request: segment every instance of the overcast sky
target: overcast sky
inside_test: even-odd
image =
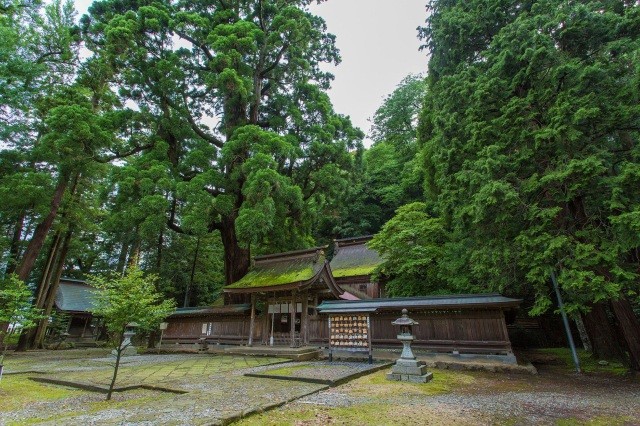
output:
[[[350,116],[355,125],[368,132],[371,124],[366,120],[372,117],[386,95],[392,92],[396,86],[406,75],[427,72],[427,54],[418,50],[421,43],[417,38],[417,27],[423,25],[426,18],[425,5],[427,0],[329,0],[324,3],[312,6],[312,11],[325,19],[329,31],[337,36],[337,45],[341,51],[342,63],[331,70],[336,75],[330,95],[337,112]]]
[[[425,5],[427,0],[328,0],[318,5],[314,3],[311,7],[312,12],[323,17],[327,23],[328,30],[337,36],[337,45],[341,52],[342,64],[328,69],[336,76],[330,94],[336,111],[342,114],[349,115],[355,125],[368,133],[370,126],[369,120],[384,99],[406,75],[425,72],[427,68],[427,60],[425,52],[418,52],[420,43],[417,37],[416,27],[423,25],[426,18]],[[85,13],[92,0],[76,0],[76,7],[80,15]]]

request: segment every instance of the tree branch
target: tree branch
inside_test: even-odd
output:
[[[173,32],[183,39],[188,41],[194,45],[195,46],[201,49],[203,53],[207,58],[208,60],[212,60],[215,58],[214,57],[204,43],[199,43],[196,39],[181,31],[174,29],[173,28]]]
[[[224,194],[225,193],[216,188],[211,188],[205,187],[204,189],[210,194],[214,196],[216,196]]]
[[[187,99],[186,94],[183,93],[182,96],[183,96],[184,106],[186,114],[187,119],[193,131],[199,136],[208,142],[219,148],[222,148],[224,144],[221,140],[212,135],[205,132],[198,126],[193,117],[187,106]],[[175,108],[171,103],[169,104]]]
[[[114,155],[106,157],[94,157],[94,160],[100,163],[107,163],[116,159],[126,158],[126,157],[130,156],[147,149],[153,148],[154,144],[152,143],[145,145],[141,146],[137,146],[129,151],[122,153],[117,151],[113,151]]]
[[[276,56],[276,57],[273,63],[262,71],[260,76],[263,78],[270,72],[278,66],[284,54],[288,48],[289,47],[289,43],[284,43],[282,47]]]

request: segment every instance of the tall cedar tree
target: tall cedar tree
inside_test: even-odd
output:
[[[322,19],[306,11],[310,0],[220,1],[155,1],[105,0],[94,3],[81,21],[87,44],[98,59],[109,66],[122,101],[137,104],[148,125],[137,134],[151,146],[137,163],[157,172],[145,189],[150,213],[162,218],[173,231],[195,235],[219,231],[224,245],[225,282],[231,283],[243,276],[249,267],[249,246],[253,244],[273,250],[285,250],[309,244],[312,224],[326,201],[340,192],[346,183],[344,170],[351,166],[352,159],[347,150],[358,147],[363,134],[353,128],[347,118],[335,114],[326,93],[333,76],[320,70],[321,63],[338,63],[339,55]],[[126,182],[137,184],[135,177]]]
[[[428,92],[420,126],[427,177],[428,201],[433,204],[451,233],[441,264],[454,285],[462,291],[497,290],[512,293],[532,288],[537,300],[532,313],[540,313],[552,306],[549,273],[552,268],[559,270],[559,281],[570,311],[587,313],[585,320],[597,353],[606,356],[615,345],[615,331],[609,328],[605,309],[611,309],[620,328],[621,343],[635,368],[640,368],[640,327],[631,306],[638,303],[639,286],[640,210],[640,98],[640,6],[630,1],[568,2],[557,0],[525,1],[464,0],[428,2],[429,19],[422,33],[430,54]]]

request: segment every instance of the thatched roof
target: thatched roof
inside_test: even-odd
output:
[[[306,288],[321,279],[325,282],[331,291],[338,296],[344,292],[335,285],[330,268],[324,257],[324,250],[326,246],[256,257],[253,266],[243,278],[232,284],[224,287],[224,291],[230,293],[244,293],[298,289]]]
[[[371,275],[374,271],[384,260],[376,251],[367,247],[366,244],[373,236],[362,236],[358,237],[335,240],[335,253],[330,265],[334,278],[364,276]]]

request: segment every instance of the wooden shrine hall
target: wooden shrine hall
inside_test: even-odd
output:
[[[224,292],[233,300],[233,295],[248,295],[250,300],[250,313],[247,345],[252,347],[256,335],[263,345],[288,344],[292,347],[309,344],[309,316],[314,314],[317,306],[324,300],[353,299],[357,298],[339,287],[333,277],[329,262],[324,258],[326,246],[297,251],[256,257],[253,266],[247,275],[240,280],[224,288]],[[258,306],[263,306],[263,316],[258,327],[256,311]]]
[[[512,357],[511,344],[507,332],[506,321],[519,306],[520,300],[507,298],[496,294],[435,296],[387,299],[383,282],[373,279],[373,274],[383,261],[379,254],[365,245],[371,237],[348,238],[334,241],[334,256],[329,263],[325,257],[326,246],[256,257],[247,275],[233,284],[224,287],[224,306],[188,308],[180,308],[168,317],[163,341],[165,345],[199,343],[204,347],[212,345],[302,347],[308,346],[330,348],[334,345],[347,346],[357,335],[359,348],[392,347],[399,345],[395,338],[397,331],[391,323],[405,307],[423,326],[418,329],[416,345],[430,351],[495,355]],[[345,332],[355,317],[359,329]]]

